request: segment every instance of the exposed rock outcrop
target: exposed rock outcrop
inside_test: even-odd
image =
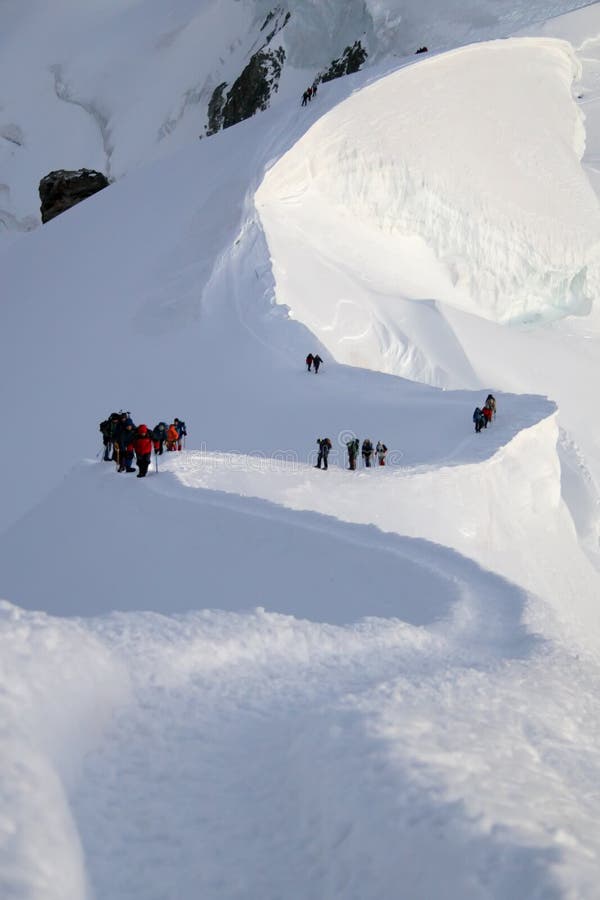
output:
[[[208,105],[206,135],[209,136],[218,132],[223,126],[223,109],[226,99],[224,92],[227,86],[227,82],[221,82],[214,90]]]
[[[332,61],[328,70],[320,76],[318,80],[326,82],[358,71],[367,58],[368,54],[365,48],[363,48],[360,39],[351,46],[347,46],[340,57]]]
[[[226,128],[250,117],[260,110],[264,110],[268,108],[270,98],[272,93],[276,93],[283,63],[285,59],[285,50],[280,47],[275,50],[259,51],[252,56],[248,64],[234,83],[228,94],[222,110],[222,127]]]
[[[205,134],[209,136],[253,116],[257,112],[268,108],[271,96],[278,91],[280,77],[286,54],[282,45],[274,49],[268,49],[275,36],[283,29],[292,15],[282,7],[278,6],[269,12],[260,28],[260,32],[267,32],[260,47],[251,57],[248,63],[227,92],[228,82],[222,82],[215,87],[208,106]]]
[[[40,181],[39,188],[41,203],[41,213],[42,223],[45,223],[71,207],[108,186],[109,182],[105,175],[97,171],[84,168],[76,171],[60,170],[51,172]]]

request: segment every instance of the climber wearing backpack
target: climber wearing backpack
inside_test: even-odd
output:
[[[114,434],[114,458],[119,472],[125,471],[132,472],[136,470],[132,466],[134,450],[132,442],[134,430],[134,425],[129,413],[125,412],[121,412],[117,421]]]
[[[163,455],[164,445],[167,439],[167,435],[168,427],[165,422],[159,422],[153,430],[152,435],[155,452],[159,455]]]
[[[321,357],[318,354],[314,356],[313,361],[314,370],[315,374],[317,374],[319,370],[319,368],[323,361]]]
[[[385,466],[385,460],[387,452],[387,447],[382,441],[378,441],[376,448],[377,457],[379,462],[379,466]]]
[[[475,427],[475,432],[478,434],[485,425],[485,418],[483,412],[478,406],[474,411],[473,416],[473,420]]]
[[[133,464],[135,450],[136,430],[134,425],[131,421],[130,424],[126,424],[124,431],[124,436],[122,444],[123,449],[121,458],[123,467],[126,472],[130,473],[135,471]]]
[[[371,459],[373,452],[373,447],[372,443],[370,439],[364,439],[362,446],[362,455],[365,467],[371,467]]]
[[[307,371],[310,372],[314,359],[313,354],[309,353],[306,358]]]
[[[182,450],[182,440],[187,436],[187,432],[185,422],[177,418],[174,418],[173,423],[176,428],[178,433],[177,450],[180,451]]]
[[[114,456],[114,438],[116,426],[119,417],[119,413],[112,413],[107,420],[100,423],[99,428],[102,434],[104,449],[103,461],[110,461]]]
[[[496,401],[493,395],[489,394],[486,400],[486,405],[492,412],[493,419],[496,415]]]
[[[332,448],[332,444],[329,438],[320,438],[316,440],[319,447],[319,451],[316,468],[321,469],[321,463],[323,463],[323,469],[328,470],[328,457],[329,453]]]
[[[172,451],[176,450],[179,442],[179,432],[174,422],[169,427],[167,433],[167,441],[166,443],[167,451]]]
[[[356,460],[358,455],[359,449],[359,438],[354,438],[346,442],[347,449],[348,453],[349,463],[349,469],[354,471],[356,468]]]
[[[133,442],[138,469],[138,473],[137,477],[141,478],[146,476],[150,463],[153,444],[152,437],[146,425],[142,424],[137,429]]]
[[[491,422],[492,418],[492,409],[486,404],[482,409],[482,413],[484,417],[484,428]]]

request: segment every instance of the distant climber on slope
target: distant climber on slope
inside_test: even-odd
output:
[[[314,358],[312,354],[313,353],[309,353],[306,358],[307,371],[310,372],[313,364]]]
[[[167,451],[176,451],[179,441],[179,432],[174,422],[169,427],[167,433]]]
[[[128,412],[121,412],[115,428],[114,448],[115,450],[115,460],[119,473],[124,471],[131,472],[136,471],[132,466],[134,452],[132,442],[134,430],[134,424]]]
[[[309,91],[305,90],[302,96],[302,100],[301,104],[302,106],[306,106],[307,105],[308,97],[308,92]]]
[[[318,355],[318,354],[314,356],[313,361],[314,370],[315,374],[317,374],[319,370],[319,368],[323,362],[322,358]]]
[[[141,478],[146,476],[150,463],[153,444],[152,437],[145,424],[138,426],[133,442],[138,469],[138,473],[137,477]]]
[[[323,469],[328,470],[328,457],[329,453],[332,448],[332,444],[329,438],[320,438],[316,440],[319,447],[319,452],[316,466],[314,467],[321,469],[321,463],[323,463]]]
[[[378,440],[376,447],[376,452],[379,464],[379,466],[384,466],[386,457],[388,450],[387,446],[382,442]]]
[[[485,422],[484,427],[486,427],[492,420],[492,410],[486,403],[482,409],[482,413],[484,417]]]
[[[108,419],[100,423],[99,428],[102,434],[104,449],[103,461],[109,461],[114,458],[114,440],[117,423],[119,419],[119,414],[115,412],[110,415]]]
[[[486,400],[486,404],[492,411],[493,419],[496,415],[496,401],[493,395],[489,394]]]
[[[159,455],[163,455],[164,445],[167,439],[167,435],[168,427],[166,423],[161,421],[153,428],[152,436],[154,443],[154,450]]]
[[[182,450],[182,440],[187,436],[187,432],[185,422],[177,418],[174,418],[173,423],[178,431],[178,435],[177,450],[180,451]]]
[[[125,471],[129,473],[136,471],[133,465],[134,453],[134,443],[136,435],[135,427],[131,421],[123,429],[121,441],[121,461],[119,471]]]
[[[371,460],[373,452],[373,445],[371,439],[364,439],[363,442],[361,451],[365,467],[371,467]]]
[[[356,462],[359,450],[359,439],[356,437],[346,442],[348,454],[349,462],[349,469],[353,471],[356,470]]]
[[[485,425],[485,418],[481,408],[477,407],[474,411],[473,416],[473,420],[475,427],[475,432],[478,434]]]

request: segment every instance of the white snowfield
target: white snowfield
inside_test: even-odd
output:
[[[65,1],[55,19],[32,4],[7,5],[3,46],[14,53],[51,23],[55,63],[88,24],[98,43],[53,76],[123,102],[110,110],[111,164],[127,177],[0,253],[0,390],[9,439],[0,470],[0,877],[3,900],[597,900],[599,878],[600,680],[600,424],[595,413],[600,351],[598,310],[600,5],[595,4],[514,39],[477,44],[395,68],[399,33],[460,40],[507,33],[576,4],[557,3],[450,5],[367,2],[362,9],[379,41],[380,67],[322,87],[308,110],[280,102],[262,116],[185,148],[183,124],[169,149],[140,148],[188,77],[195,35],[214,43],[264,14],[261,4],[178,4],[153,16],[147,3],[78,5]],[[185,451],[160,455],[144,482],[99,460],[98,421],[125,403],[138,424],[185,417],[189,432]],[[387,466],[348,472],[345,444],[353,436],[386,441]],[[479,435],[470,418],[491,390],[498,400],[498,417]],[[301,71],[304,31],[315,21],[306,2],[297,5],[296,68]],[[21,88],[13,110],[41,113],[48,99]],[[328,472],[315,469],[317,437],[333,440]],[[164,86],[151,103],[141,61]],[[309,350],[325,359],[318,376],[303,365]],[[102,68],[130,51],[130,71]],[[341,10],[335,3],[318,7],[329,26]],[[164,69],[152,68],[158,33]],[[27,166],[14,167],[27,185]]]

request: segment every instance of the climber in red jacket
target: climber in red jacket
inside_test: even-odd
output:
[[[151,459],[153,443],[151,434],[148,430],[147,426],[143,424],[138,427],[135,437],[134,444],[138,469],[137,478],[145,477],[147,473]]]

